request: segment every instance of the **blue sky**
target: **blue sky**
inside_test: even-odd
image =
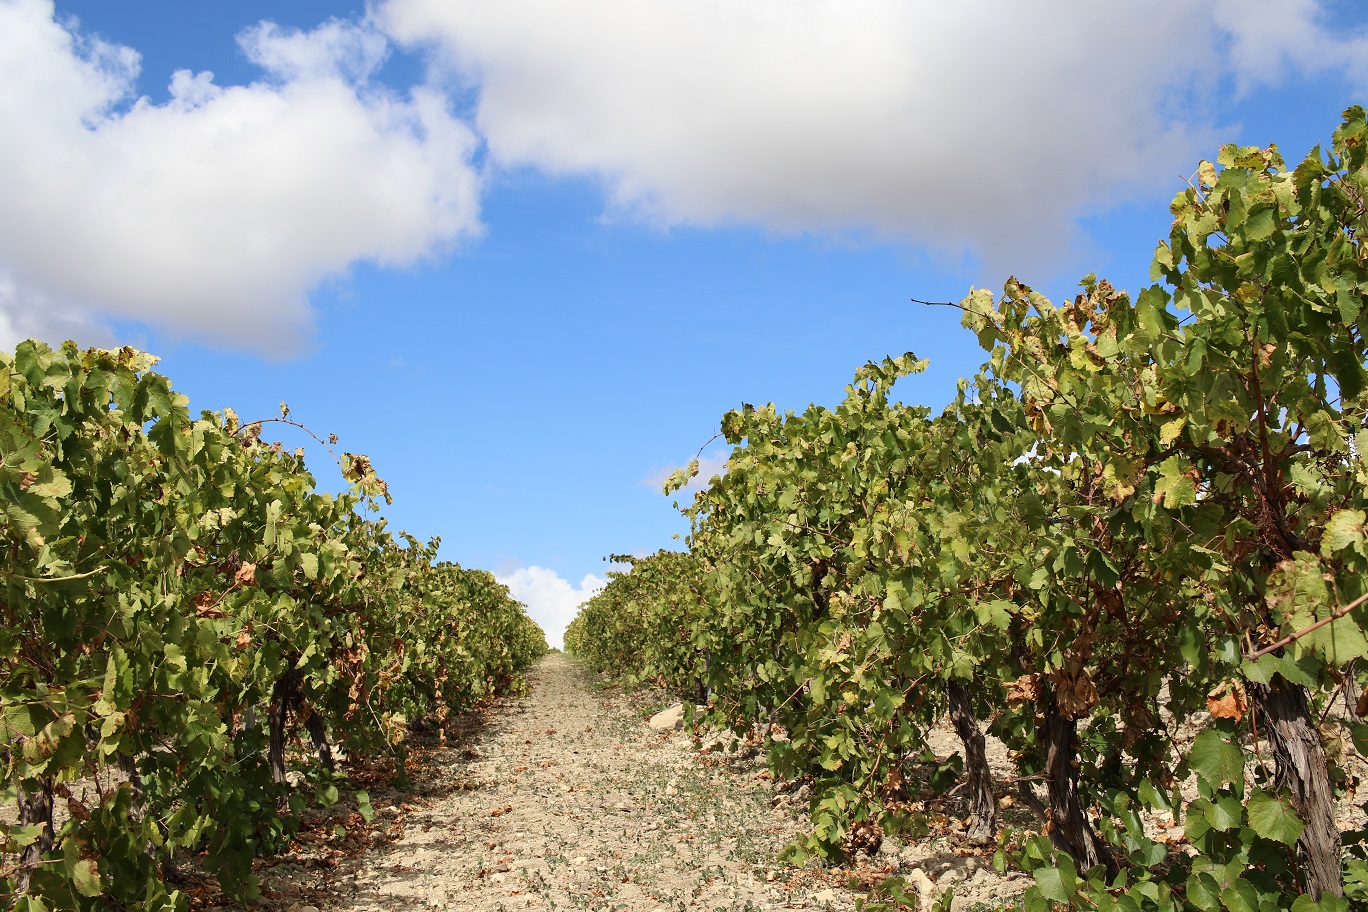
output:
[[[938,407],[982,354],[949,310],[911,305],[909,298],[959,300],[972,285],[998,287],[1011,273],[1058,298],[1091,270],[1138,289],[1182,179],[1224,142],[1278,143],[1292,161],[1329,136],[1344,106],[1368,99],[1368,16],[1358,4],[1303,1],[1120,5],[791,0],[556,0],[182,3],[0,1],[0,345],[27,337],[146,347],[196,408],[234,407],[246,418],[270,415],[284,399],[297,419],[371,457],[396,496],[389,520],[419,536],[441,535],[444,557],[499,572],[555,638],[610,553],[666,548],[686,528],[657,482],[713,436],[721,413],[744,402],[833,403],[863,361],[913,349],[933,365],[903,395]],[[323,484],[338,482],[323,453],[310,454]]]

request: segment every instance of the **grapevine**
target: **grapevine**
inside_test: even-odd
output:
[[[962,739],[970,839],[998,844],[997,862],[1030,870],[1036,882],[1021,900],[1027,909],[1343,908],[1368,904],[1368,863],[1361,832],[1341,837],[1334,802],[1348,799],[1340,743],[1368,748],[1368,730],[1354,712],[1330,713],[1336,693],[1361,693],[1368,620],[1368,468],[1368,337],[1360,325],[1367,266],[1368,125],[1359,107],[1348,109],[1330,144],[1288,171],[1276,149],[1225,147],[1173,201],[1173,230],[1155,251],[1151,285],[1134,298],[1091,275],[1073,300],[1057,305],[1014,278],[999,296],[976,289],[957,305],[988,359],[941,413],[895,401],[924,365],[910,353],[862,367],[839,405],[789,412],[747,405],[722,417],[722,433],[733,449],[724,469],[686,505],[692,608],[678,613],[656,588],[619,579],[582,614],[574,647],[588,656],[650,656],[643,669],[682,691],[699,684],[711,724],[769,732],[769,759],[778,772],[812,781],[811,834],[792,854],[842,856],[859,833],[916,830],[904,804],[929,727],[948,713]],[[1040,815],[1038,838],[1003,831],[993,800],[1011,789]],[[1016,764],[1015,783],[993,783],[982,756],[984,728],[1004,742]],[[1180,824],[1181,838],[1158,838],[1148,819]],[[1173,732],[1186,725],[1198,732],[1180,749]],[[675,490],[693,473],[693,465],[670,479]]]
[[[436,543],[396,537],[365,512],[389,492],[364,457],[344,453],[338,461],[351,490],[339,495],[319,491],[301,454],[260,440],[261,421],[243,425],[231,410],[191,417],[186,402],[140,351],[56,349],[31,341],[0,357],[0,534],[5,556],[0,653],[1,799],[20,805],[18,824],[0,823],[0,888],[16,907],[185,909],[187,900],[168,877],[180,860],[197,853],[230,896],[247,901],[257,893],[250,866],[254,854],[284,847],[305,803],[335,801],[343,778],[333,754],[390,751],[401,761],[407,724],[469,709],[483,698],[518,687],[518,673],[546,650],[542,632],[491,575],[436,561]],[[286,747],[299,728],[307,731],[312,756],[291,756]],[[68,810],[65,823],[54,824],[58,801]]]

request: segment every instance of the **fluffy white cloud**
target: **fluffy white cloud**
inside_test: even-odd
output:
[[[0,349],[12,351],[20,341],[29,338],[57,341],[72,339],[83,345],[110,347],[116,342],[108,329],[80,310],[55,305],[44,297],[41,292],[31,289],[21,291],[9,276],[0,271]]]
[[[397,41],[433,47],[463,82],[478,87],[476,122],[496,160],[509,166],[531,165],[551,173],[598,175],[608,184],[613,209],[655,222],[712,225],[740,220],[783,232],[869,232],[954,253],[972,248],[997,269],[1023,269],[1033,256],[1056,258],[1069,242],[1074,218],[1140,192],[1167,192],[1215,137],[1202,97],[1232,74],[1248,82],[1274,82],[1290,64],[1304,68],[1365,67],[1363,42],[1343,39],[1320,22],[1314,0],[1256,0],[1263,17],[1244,0],[1224,0],[1211,9],[1179,0],[1131,4],[996,0],[957,4],[928,0],[516,0],[384,0],[374,16]]]
[[[267,23],[239,35],[240,47],[263,72],[262,80],[246,86],[218,86],[210,73],[175,72],[165,105],[131,97],[140,62],[136,51],[89,39],[58,24],[51,0],[0,0],[0,227],[0,267],[13,285],[7,298],[0,295],[0,330],[55,330],[25,317],[20,302],[42,299],[78,315],[78,324],[98,315],[151,321],[185,334],[284,353],[306,340],[314,322],[307,292],[360,259],[387,265],[407,264],[479,229],[479,179],[469,162],[478,141],[440,92],[419,86],[403,97],[378,85],[373,77],[387,50],[387,39],[368,25],[331,21],[310,32],[285,31]]]
[[[263,72],[252,85],[220,86],[208,72],[172,74],[166,104],[134,97],[138,52],[93,39],[56,21],[52,0],[0,0],[0,277],[0,341],[25,333],[100,338],[102,318],[143,320],[206,339],[285,353],[303,343],[313,326],[309,290],[360,260],[401,266],[478,233],[481,179],[471,160],[484,140],[495,164],[603,179],[612,212],[662,225],[748,223],[781,232],[852,233],[902,240],[955,256],[970,250],[987,260],[989,271],[1035,273],[1067,249],[1075,218],[1138,193],[1164,192],[1218,136],[1211,109],[1231,82],[1245,89],[1275,84],[1289,75],[1330,72],[1368,87],[1368,37],[1331,21],[1319,0],[1157,0],[1143,5],[995,0],[955,4],[916,0],[500,0],[378,0],[366,22],[330,21],[304,33],[262,24],[239,35],[240,48]],[[396,92],[377,77],[393,41],[427,49],[437,74],[455,73],[480,135],[451,111],[452,99],[434,83]]]
[[[545,631],[549,645],[562,649],[564,631],[577,612],[580,605],[603,589],[608,581],[588,573],[575,586],[551,569],[529,565],[498,576],[498,581],[508,587],[513,597],[527,606],[529,614]]]
[[[1212,7],[1212,14],[1219,29],[1229,35],[1230,66],[1243,88],[1278,83],[1289,71],[1310,74],[1329,71],[1339,72],[1361,88],[1368,87],[1368,37],[1361,28],[1357,33],[1346,31],[1342,22],[1333,20],[1318,0],[1216,0]]]

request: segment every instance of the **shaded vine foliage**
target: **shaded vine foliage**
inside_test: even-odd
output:
[[[436,560],[437,543],[396,536],[364,512],[389,493],[364,457],[344,453],[338,461],[351,489],[340,496],[319,491],[302,455],[260,440],[261,422],[243,424],[231,410],[193,417],[149,356],[131,349],[85,351],[28,341],[0,359],[0,538],[3,550],[0,639],[0,800],[19,803],[19,822],[0,822],[0,889],[12,907],[28,909],[185,909],[188,898],[174,886],[176,861],[198,853],[228,894],[253,898],[252,856],[283,847],[307,803],[335,801],[346,777],[335,768],[335,749],[355,755],[389,752],[401,763],[409,723],[446,717],[520,685],[519,673],[546,650],[543,634],[491,574]],[[284,749],[305,730],[311,752]],[[67,810],[65,822],[54,826],[54,803]]]
[[[1334,707],[1339,693],[1362,693],[1368,584],[1368,434],[1362,306],[1368,281],[1368,127],[1358,107],[1348,109],[1331,142],[1289,171],[1276,149],[1225,147],[1172,202],[1173,231],[1155,250],[1151,285],[1134,298],[1089,275],[1074,300],[1057,305],[1013,278],[1000,296],[974,290],[957,305],[988,359],[940,414],[894,399],[925,366],[910,353],[864,366],[834,409],[814,405],[799,413],[747,405],[722,417],[722,431],[733,450],[724,470],[686,506],[703,607],[668,624],[596,622],[595,632],[626,657],[683,644],[707,651],[708,719],[721,726],[771,725],[770,760],[782,773],[812,778],[811,834],[793,853],[840,855],[858,828],[906,829],[913,822],[903,800],[929,727],[950,710],[971,759],[982,725],[1005,742],[1017,766],[1015,789],[1042,815],[1039,838],[999,833],[999,862],[1024,866],[1036,879],[1021,901],[1027,909],[1368,908],[1364,833],[1340,834],[1334,804],[1352,797],[1343,756],[1368,745],[1361,706]],[[990,795],[971,804],[977,834],[997,832]],[[624,589],[614,609],[649,618],[659,608]],[[675,474],[666,490],[682,486],[697,464]],[[1198,729],[1190,742],[1175,738],[1184,725]]]

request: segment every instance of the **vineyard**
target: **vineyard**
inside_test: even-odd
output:
[[[961,785],[971,838],[997,847],[996,863],[1033,873],[1024,909],[1227,910],[1368,908],[1368,832],[1337,825],[1335,803],[1356,802],[1349,757],[1368,750],[1364,657],[1368,655],[1368,402],[1361,307],[1368,278],[1368,130],[1362,108],[1349,109],[1331,142],[1289,171],[1275,149],[1225,147],[1172,202],[1173,232],[1153,253],[1152,285],[1133,298],[1091,275],[1073,300],[1057,305],[1013,278],[1000,298],[978,289],[955,305],[988,358],[941,413],[894,399],[925,366],[911,353],[860,368],[839,405],[796,412],[747,405],[722,417],[722,433],[733,448],[724,470],[683,509],[692,523],[687,553],[637,558],[582,610],[566,635],[568,649],[597,668],[666,684],[700,705],[698,722],[765,734],[775,773],[811,782],[809,835],[790,846],[792,857],[838,857],[891,833],[915,833],[919,823],[907,800],[929,728],[947,713],[963,743]],[[1004,793],[1038,812],[1038,836],[999,827],[995,811]],[[984,757],[985,731],[1006,743],[1017,769],[1012,780],[994,782]],[[697,460],[666,484],[675,491],[697,471]]]
[[[389,756],[402,772],[406,732],[522,686],[520,673],[547,650],[542,632],[491,574],[436,560],[437,545],[390,533],[382,520],[366,516],[389,493],[365,457],[343,453],[337,461],[350,490],[342,496],[321,492],[297,451],[261,439],[267,423],[294,424],[283,405],[278,418],[243,423],[231,410],[194,417],[148,356],[130,349],[84,351],[29,342],[0,357],[0,528],[5,554],[0,642],[1,802],[19,808],[17,821],[0,818],[0,892],[11,909],[186,909],[189,900],[175,885],[177,867],[192,860],[215,875],[226,894],[244,902],[256,896],[251,859],[285,847],[305,807],[335,802],[349,788],[342,757]],[[362,816],[370,815],[367,795],[353,794]]]

